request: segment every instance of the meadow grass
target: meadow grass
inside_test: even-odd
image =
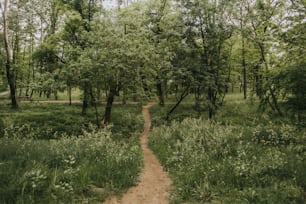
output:
[[[142,166],[142,157],[138,141],[143,124],[141,113],[141,106],[135,105],[115,106],[113,110],[113,123],[107,128],[99,129],[95,126],[94,111],[90,109],[87,116],[80,115],[80,105],[34,104],[22,104],[18,110],[10,109],[6,106],[0,106],[2,123],[4,132],[0,140],[0,202],[5,204],[14,203],[98,203],[113,194],[121,193],[137,182],[138,174]]]
[[[83,130],[88,130],[91,124],[95,126],[97,122],[94,108],[89,108],[86,115],[81,115],[81,104],[74,104],[70,106],[66,104],[29,103],[22,103],[18,109],[12,109],[4,105],[0,106],[0,117],[2,120],[6,129],[7,136],[10,137],[17,132],[21,132],[28,137],[40,139],[52,139],[60,137],[63,134],[70,136],[74,135],[76,136],[82,133]],[[142,124],[141,105],[114,105],[112,115],[112,121],[111,128],[112,132],[123,135],[123,137],[128,137],[129,135],[137,130],[141,130]],[[104,109],[104,105],[98,105],[98,121],[101,120]]]
[[[160,160],[164,168],[168,170],[173,181],[173,191],[171,197],[171,204],[187,203],[277,203],[283,204],[292,203],[304,203],[306,187],[305,161],[306,151],[305,145],[306,137],[306,130],[296,126],[287,118],[278,118],[273,115],[258,112],[255,101],[237,100],[237,96],[230,96],[217,114],[214,121],[208,120],[206,115],[200,116],[194,113],[192,105],[184,104],[180,107],[192,116],[182,119],[182,111],[177,111],[172,117],[173,121],[154,123],[154,127],[151,133],[149,144]],[[164,111],[155,106],[151,111],[153,118],[162,118]]]

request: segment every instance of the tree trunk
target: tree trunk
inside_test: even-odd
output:
[[[72,89],[70,85],[68,85],[68,93],[69,101],[69,105],[72,105]]]
[[[55,100],[58,100],[58,91],[54,91],[54,96]]]
[[[163,106],[164,104],[164,93],[162,85],[162,81],[161,81],[160,77],[157,77],[156,88],[157,88],[157,92],[159,100],[159,105]]]
[[[240,9],[240,18],[241,16],[240,23],[242,45],[242,59],[243,75],[243,87],[244,99],[247,99],[247,79],[246,68],[245,51],[245,40],[243,28],[244,24],[243,23],[243,9],[241,4]]]
[[[89,105],[89,99],[90,95],[89,90],[90,92],[90,86],[89,82],[85,82],[84,86],[83,95],[83,100],[82,111],[82,115],[85,115],[88,107]]]
[[[144,93],[145,96],[149,99],[151,98],[150,93],[150,91],[148,85],[146,81],[146,78],[145,73],[141,73],[141,79],[142,89]]]
[[[186,87],[182,94],[181,94],[180,98],[177,102],[171,109],[167,114],[166,119],[167,120],[168,120],[170,116],[179,105],[184,99],[185,98],[188,96],[189,92],[189,87]]]
[[[94,95],[93,90],[91,87],[90,94],[92,101],[93,104],[95,109],[96,123],[98,128],[102,127],[101,126],[100,122],[99,121],[99,115],[97,105],[97,101],[95,96]]]
[[[269,84],[268,87],[269,85],[268,90],[270,92],[272,99],[273,105],[274,105],[276,110],[280,116],[283,116],[283,114],[278,104],[278,101],[272,88]],[[265,57],[265,50],[263,45],[260,46],[262,60],[264,64],[265,68],[265,73],[266,71],[265,76],[266,74],[265,80],[268,81],[268,76],[267,78],[268,70],[268,64]],[[270,106],[272,107],[272,103]]]
[[[12,69],[13,55],[13,51],[10,45],[8,33],[8,23],[7,14],[9,1],[8,0],[4,0],[3,6],[3,10],[2,8],[2,4],[0,2],[0,6],[2,10],[3,20],[3,27],[4,41],[7,59],[6,60],[6,74],[10,90],[10,95],[12,108],[18,108],[18,104],[16,98],[16,92],[15,79],[14,72]]]
[[[213,105],[214,107],[213,100],[213,94],[212,89],[213,88],[209,87],[208,92],[209,103],[208,112],[209,119],[212,119],[213,115]]]
[[[246,67],[245,52],[245,44],[244,35],[242,38],[242,58],[243,74],[243,87],[244,99],[247,99],[247,74]]]
[[[275,107],[275,108],[280,116],[283,116],[283,114],[278,104],[278,102],[273,90],[271,89],[273,88],[269,87],[269,90],[272,98],[273,104]]]
[[[104,118],[102,122],[104,123],[102,124],[106,126],[110,123],[111,119],[111,112],[114,99],[117,92],[115,88],[111,88],[108,95],[107,99],[107,103],[105,109]]]
[[[10,95],[12,108],[18,108],[18,106],[16,98],[16,93],[15,82],[14,75],[11,69],[11,65],[8,63],[7,62],[6,67],[7,77],[9,85],[10,91]]]
[[[82,115],[85,115],[88,107],[88,103],[87,96],[86,97],[85,95],[87,95],[87,91],[84,90],[84,94],[84,98],[82,104]]]
[[[122,104],[126,104],[127,102],[127,90],[124,88],[122,91]]]

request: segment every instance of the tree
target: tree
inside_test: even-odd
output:
[[[8,17],[8,12],[9,0],[4,0],[3,5],[1,2],[0,5],[2,11],[3,19],[3,26],[4,42],[6,54],[6,73],[8,82],[10,89],[10,95],[12,108],[18,108],[18,105],[16,97],[16,92],[15,77],[13,67],[13,52],[10,41],[9,42]]]
[[[159,105],[163,106],[165,102],[166,89],[168,79],[167,78],[167,73],[169,73],[171,69],[171,65],[170,61],[173,56],[173,52],[169,49],[171,46],[168,41],[170,38],[169,28],[166,24],[171,23],[169,20],[170,13],[172,8],[171,9],[170,1],[166,0],[161,0],[159,1],[153,1],[149,3],[149,7],[147,13],[147,25],[149,32],[147,37],[153,42],[154,48],[151,53],[151,54],[155,63],[151,65],[154,67],[155,77],[155,84],[156,88],[157,96],[159,100]]]
[[[108,125],[111,120],[111,116],[112,106],[116,96],[119,95],[120,91],[127,91],[130,89],[134,90],[143,85],[142,73],[146,71],[152,61],[153,56],[150,57],[151,52],[154,49],[146,37],[142,22],[136,21],[132,21],[132,19],[142,19],[135,16],[141,16],[141,10],[139,10],[140,5],[136,4],[129,8],[122,9],[113,23],[107,19],[100,21],[96,21],[93,30],[93,35],[91,39],[95,42],[90,49],[92,51],[85,51],[91,55],[88,56],[96,73],[103,73],[101,76],[107,92],[107,96],[105,109],[102,121],[103,125]]]
[[[72,11],[69,14],[65,24],[64,34],[64,40],[68,42],[73,51],[78,50],[80,51],[79,54],[83,51],[89,46],[93,46],[90,44],[88,44],[88,40],[87,35],[92,31],[91,24],[94,18],[94,15],[98,10],[97,2],[94,0],[74,0],[69,2],[63,1],[63,3]],[[82,114],[86,114],[86,111],[89,105],[90,100],[95,100],[91,98],[92,94],[90,94],[90,90],[92,89],[92,85],[88,79],[86,74],[81,76],[82,77],[81,84],[80,84],[83,91],[83,99]],[[78,56],[73,56],[71,57],[75,58]]]
[[[268,61],[273,55],[272,51],[273,47],[273,43],[277,41],[273,36],[275,30],[274,23],[274,19],[277,15],[282,6],[283,1],[265,0],[261,0],[252,4],[250,3],[248,7],[251,18],[250,26],[252,30],[251,33],[251,37],[252,41],[257,49],[260,56],[259,60],[254,72],[256,81],[256,93],[260,100],[260,107],[264,108],[268,105],[273,109],[278,112],[279,116],[283,114],[279,106],[277,96],[276,89],[269,80],[269,73],[272,67],[272,60]]]
[[[306,9],[304,1],[290,1],[285,9],[286,11],[284,18],[284,23],[280,24],[279,37],[280,43],[278,47],[278,52],[282,54],[278,57],[280,62],[278,65],[279,70],[272,75],[274,81],[273,86],[278,88],[278,90],[290,111],[291,115],[296,115],[299,123],[302,123],[305,117],[306,107],[305,103],[306,97],[306,66],[305,53],[306,51],[305,42],[306,25],[305,18]]]
[[[206,94],[206,100],[208,111],[208,115],[211,120],[219,104],[219,100],[224,94],[227,88],[226,85],[226,75],[227,70],[225,65],[227,56],[226,49],[226,40],[230,38],[232,33],[232,27],[229,21],[226,20],[229,14],[228,10],[228,1],[216,1],[198,0],[193,2],[187,1],[181,1],[181,10],[186,26],[187,24],[186,33],[186,41],[193,49],[197,50],[199,58],[198,57],[199,68],[192,71],[197,74],[195,78],[198,83],[197,91],[199,95]]]

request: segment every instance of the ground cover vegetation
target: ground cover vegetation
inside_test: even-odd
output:
[[[1,197],[5,203],[42,203],[46,200],[64,202],[77,202],[78,195],[86,197],[94,189],[87,186],[120,191],[132,184],[141,165],[135,131],[141,130],[140,105],[148,101],[157,101],[158,106],[152,107],[154,130],[151,146],[159,156],[162,162],[172,175],[176,191],[173,202],[202,202],[220,200],[227,202],[295,203],[303,202],[301,195],[305,192],[305,176],[301,170],[305,165],[305,149],[303,145],[305,135],[306,119],[305,19],[306,9],[305,0],[178,0],[116,1],[76,0],[2,0],[0,4],[1,16],[0,51],[0,121],[1,163]],[[99,168],[120,173],[108,181],[95,171]],[[86,153],[90,145],[96,152],[105,155],[96,163],[93,156]],[[62,184],[73,190],[61,194],[55,189]],[[84,179],[83,188],[75,179],[78,174]],[[86,162],[90,162],[87,173],[84,169]],[[102,162],[111,162],[110,166],[103,167]],[[66,173],[68,168],[73,169],[73,173]],[[55,155],[58,160],[47,159]],[[11,161],[7,152],[13,153]],[[269,199],[262,191],[268,191]],[[133,158],[134,163],[127,158]],[[103,145],[98,138],[104,141]]]
[[[14,109],[10,110],[1,107],[2,129],[1,133],[0,168],[1,175],[0,184],[0,203],[81,203],[88,202],[93,203],[100,202],[115,192],[119,194],[130,186],[135,184],[142,165],[142,158],[138,142],[143,122],[140,114],[141,110],[139,106],[128,106],[119,108],[113,115],[115,124],[104,129],[97,129],[95,122],[90,120],[91,114],[86,119],[80,114],[78,106],[44,104],[38,105],[25,104],[19,107],[18,112]]]
[[[257,110],[248,108],[250,102],[240,101],[242,103],[235,103],[238,101],[228,101],[222,110],[216,116],[216,120],[212,121],[207,118],[199,117],[192,105],[174,115],[175,119],[155,126],[151,134],[150,146],[157,155],[165,169],[169,172],[174,184],[171,203],[300,203],[305,203],[306,177],[305,172],[306,165],[305,156],[306,151],[305,147],[306,135],[305,129],[301,129],[288,121],[278,118],[272,119],[264,114],[258,114]],[[153,117],[162,117],[162,111],[152,108]],[[189,114],[188,118],[181,113]]]

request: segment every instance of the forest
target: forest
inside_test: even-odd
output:
[[[6,204],[57,203],[102,203],[115,196],[124,196],[132,186],[140,186],[142,174],[147,168],[145,150],[150,149],[160,162],[159,166],[170,177],[166,201],[131,202],[136,204],[149,203],[191,204],[202,203],[254,203],[301,204],[306,202],[306,9],[306,0],[93,0],[0,0],[0,203]],[[141,139],[148,136],[148,141]]]

